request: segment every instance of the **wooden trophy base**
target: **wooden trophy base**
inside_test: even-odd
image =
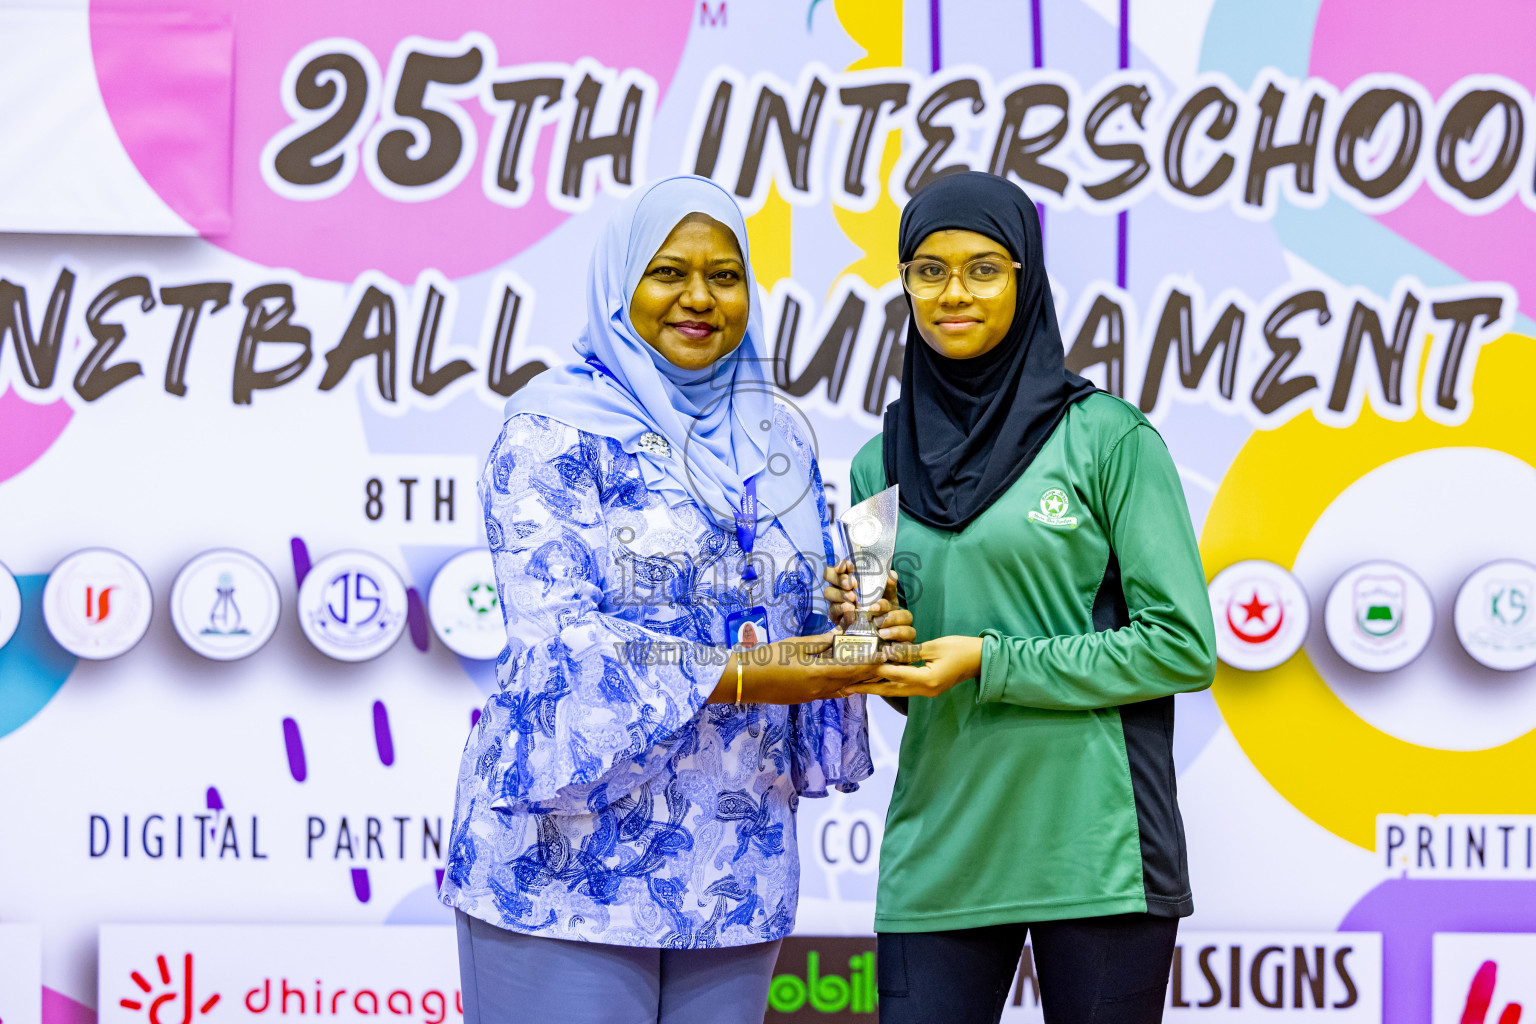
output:
[[[877,656],[881,640],[877,634],[838,634],[833,637],[832,652],[833,659],[839,661],[869,661]]]

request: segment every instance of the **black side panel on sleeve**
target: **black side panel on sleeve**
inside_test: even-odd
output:
[[[1184,831],[1177,803],[1176,776],[1173,755],[1174,699],[1172,695],[1118,707],[1137,812],[1147,912],[1155,916],[1184,917],[1194,912],[1189,882]],[[1092,609],[1095,631],[1118,629],[1130,624],[1122,589],[1118,560],[1112,551]]]
[[[1109,631],[1129,625],[1128,609],[1124,598],[1118,561],[1115,553],[1111,549],[1103,577],[1095,597],[1092,614],[1092,620],[1095,631]]]

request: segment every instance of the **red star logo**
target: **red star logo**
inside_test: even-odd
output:
[[[1255,620],[1264,621],[1264,614],[1271,605],[1261,602],[1255,591],[1249,602],[1238,606],[1245,611],[1245,623]]]

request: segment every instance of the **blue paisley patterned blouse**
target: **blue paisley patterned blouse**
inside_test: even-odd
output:
[[[463,753],[442,901],[468,914],[513,932],[645,947],[696,948],[752,944],[790,933],[796,914],[799,872],[794,813],[799,796],[824,796],[831,785],[849,792],[871,773],[863,696],[793,706],[704,704],[721,677],[726,615],[746,605],[765,606],[773,640],[817,631],[821,566],[797,555],[777,520],[760,531],[753,554],[760,576],[749,597],[740,576],[745,561],[734,530],[722,530],[692,502],[672,508],[644,487],[636,460],[615,442],[533,414],[509,418],[487,463],[479,485],[509,643],[497,662],[499,691],[489,699]],[[791,418],[781,408],[776,418],[815,485],[827,555],[831,552],[818,468]]]

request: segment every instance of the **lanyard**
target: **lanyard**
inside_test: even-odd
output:
[[[758,530],[757,485],[755,476],[745,481],[740,502],[740,509],[736,517],[736,528],[739,547],[747,558],[747,562],[742,574],[742,579],[749,584],[758,578],[754,563],[751,558]]]

